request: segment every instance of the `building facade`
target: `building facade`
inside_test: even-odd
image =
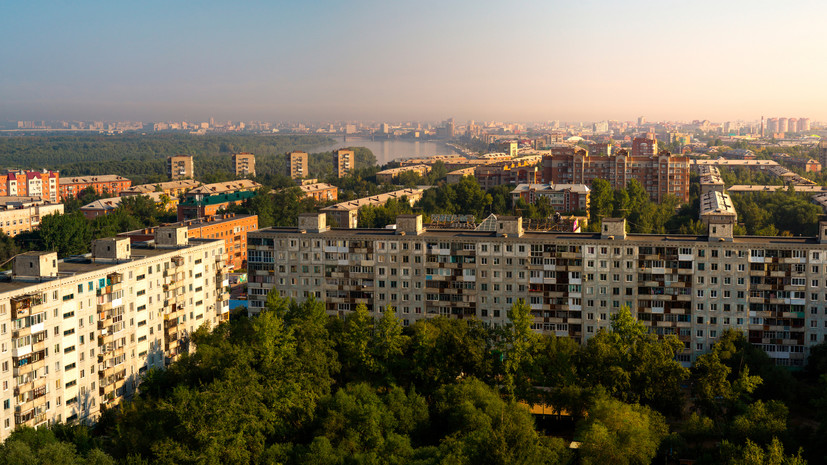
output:
[[[409,165],[383,170],[376,173],[376,179],[378,183],[391,183],[399,176],[404,173],[412,172],[420,176],[425,176],[430,172],[431,166],[423,164],[417,165]]]
[[[589,198],[590,190],[588,186],[581,184],[576,185],[560,184],[556,185],[552,184],[521,184],[511,191],[512,201],[514,205],[520,199],[529,204],[533,204],[542,198],[546,199],[554,210],[562,213],[566,212],[585,211],[589,210]]]
[[[349,174],[352,169],[355,168],[355,154],[353,150],[339,149],[334,152],[334,165],[337,171],[337,177],[343,177]]]
[[[752,343],[762,347],[778,365],[802,366],[810,347],[827,338],[827,223],[821,224],[819,237],[733,237],[733,224],[710,222],[708,236],[652,235],[626,234],[625,220],[604,218],[600,233],[523,232],[521,218],[500,217],[495,231],[424,230],[421,217],[410,215],[398,217],[396,229],[329,229],[323,215],[309,214],[299,217],[299,228],[268,228],[249,234],[248,256],[250,313],[262,310],[269,289],[276,289],[284,296],[302,300],[312,295],[326,302],[329,314],[345,315],[361,303],[376,314],[387,305],[395,307],[404,324],[440,315],[458,318],[476,318],[493,325],[507,324],[507,311],[519,299],[525,299],[532,309],[534,330],[585,342],[600,329],[610,327],[610,316],[625,306],[656,335],[676,335],[685,345],[679,359],[685,363],[708,351],[727,328],[744,332]]]
[[[591,185],[594,179],[606,179],[614,189],[623,189],[633,179],[637,180],[647,192],[653,201],[660,202],[669,194],[674,195],[684,202],[689,201],[689,159],[684,156],[677,156],[662,152],[656,156],[633,157],[623,149],[610,156],[591,156],[583,149],[574,152],[568,151],[559,155],[543,156],[543,182],[558,184],[582,184]]]
[[[309,176],[309,156],[306,152],[298,151],[286,153],[287,169],[287,175],[294,179],[301,179]]]
[[[180,155],[176,156],[172,156],[167,158],[167,171],[171,180],[190,179],[194,179],[194,164],[193,157],[188,155]]]
[[[133,394],[143,375],[151,368],[163,368],[189,349],[189,335],[204,323],[215,326],[229,317],[228,283],[224,263],[224,242],[213,240],[187,240],[185,228],[162,228],[152,245],[143,248],[131,245],[128,239],[107,238],[94,241],[92,255],[59,261],[55,252],[29,252],[16,257],[11,274],[4,275],[0,281],[0,368],[4,399],[0,439],[6,439],[16,426],[38,426],[53,422],[94,422],[104,407],[112,406]]]
[[[235,174],[240,177],[255,176],[255,158],[254,154],[248,153],[237,153],[232,156],[233,164],[235,168]]]
[[[61,203],[53,203],[49,201],[40,199],[42,197],[0,197],[0,231],[9,236],[14,236],[21,233],[32,231],[38,227],[42,218],[51,214],[64,214],[64,205]]]
[[[237,215],[233,213],[227,213],[210,217],[202,218],[164,225],[164,227],[186,227],[188,239],[220,239],[225,241],[226,261],[226,266],[231,270],[246,268],[247,252],[247,233],[258,229],[258,215]],[[118,237],[128,237],[133,243],[152,240],[157,232],[158,226],[118,234]]]
[[[46,170],[40,171],[36,171],[12,170],[0,175],[0,196],[40,197],[44,200],[52,202],[58,202],[61,197],[60,192],[60,179],[59,172]]]
[[[87,176],[63,178],[59,181],[60,198],[67,199],[75,197],[84,190],[91,187],[99,194],[107,193],[116,196],[120,195],[124,191],[131,187],[132,183],[130,180],[118,175],[101,175],[97,176]]]

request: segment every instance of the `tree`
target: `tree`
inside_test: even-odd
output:
[[[589,226],[592,228],[598,228],[603,218],[611,215],[614,209],[613,200],[613,194],[611,186],[607,180],[597,178],[592,183],[590,195],[590,209]]]
[[[605,396],[598,396],[588,410],[589,416],[579,424],[576,438],[581,443],[579,448],[581,460],[584,465],[599,464],[627,465],[636,464],[649,464],[655,456],[661,441],[667,436],[668,428],[662,416],[656,412],[644,406],[627,404]]]
[[[406,349],[410,338],[406,335],[403,335],[403,328],[400,321],[396,315],[394,308],[388,305],[375,325],[372,343],[372,347],[373,357],[376,362],[375,370],[377,375],[387,383],[391,383],[394,381],[393,376],[396,367],[400,365],[400,361]]]
[[[764,448],[754,442],[747,440],[746,444],[742,447],[735,446],[725,441],[721,448],[725,451],[724,455],[729,457],[726,463],[730,465],[805,465],[808,463],[802,457],[802,452],[800,449],[796,455],[785,455],[783,444],[777,438],[773,438],[772,442]]]
[[[508,315],[511,322],[506,326],[503,340],[505,357],[503,366],[504,370],[504,385],[506,393],[511,400],[518,398],[522,400],[527,400],[534,397],[531,381],[524,375],[529,372],[534,360],[534,352],[536,348],[538,337],[531,327],[533,320],[530,307],[521,299],[512,305]]]
[[[42,250],[56,251],[61,258],[65,256],[88,253],[91,241],[92,233],[89,223],[79,211],[74,213],[61,215],[56,214],[48,215],[42,218],[39,230],[39,241],[42,246]]]
[[[683,395],[680,389],[681,383],[690,373],[675,360],[677,354],[683,350],[683,344],[674,335],[661,338],[647,332],[643,324],[635,319],[624,305],[617,314],[612,315],[612,331],[601,330],[589,340],[580,357],[578,365],[584,381],[590,386],[603,386],[609,394],[625,402],[641,402],[663,412],[678,413],[683,405]]]
[[[340,345],[340,357],[345,373],[351,376],[356,380],[370,380],[370,374],[376,369],[376,361],[370,349],[372,336],[374,331],[374,319],[368,312],[365,304],[359,304],[354,311],[347,316],[345,323]]]

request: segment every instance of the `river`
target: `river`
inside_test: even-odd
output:
[[[342,136],[333,136],[335,143],[314,148],[314,152],[330,151],[335,149],[347,147],[365,147],[372,151],[376,158],[378,164],[382,165],[396,159],[402,158],[423,157],[429,156],[454,154],[459,153],[443,142],[437,141],[417,141],[406,139],[378,140],[374,141],[368,138],[348,137],[346,142]]]

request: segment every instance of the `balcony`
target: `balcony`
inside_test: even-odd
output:
[[[43,304],[44,300],[43,295],[38,293],[39,294],[30,294],[14,298],[11,299],[11,316],[12,320],[31,315],[35,307]]]

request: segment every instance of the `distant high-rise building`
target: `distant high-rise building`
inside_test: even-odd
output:
[[[637,119],[637,125],[640,126],[644,125],[646,122],[646,118],[643,116],[639,116]]]
[[[338,149],[334,153],[334,159],[337,170],[337,176],[340,178],[347,175],[355,166],[355,154],[353,150]]]
[[[189,155],[180,155],[176,156],[172,156],[167,158],[167,169],[169,177],[173,180],[184,179],[192,179],[194,176],[194,166],[193,157]]]
[[[232,156],[236,176],[246,177],[247,176],[255,176],[255,158],[254,154],[248,153],[237,153]]]
[[[798,121],[798,128],[799,132],[811,131],[810,130],[810,118],[799,118]]]
[[[770,118],[768,118],[767,121],[766,132],[771,136],[776,133],[779,132],[779,122],[778,118],[774,117]]]
[[[796,118],[789,118],[788,121],[788,132],[791,133],[795,134],[799,132],[798,119]]]
[[[788,118],[784,117],[780,117],[778,120],[778,132],[780,133],[784,133],[788,132],[789,128],[788,125]]]
[[[307,153],[302,151],[294,151],[286,154],[287,162],[287,175],[294,179],[300,179],[308,176],[309,172],[309,157]]]
[[[387,123],[382,123],[380,127],[380,132],[383,134],[389,134],[390,132],[390,125]]]

